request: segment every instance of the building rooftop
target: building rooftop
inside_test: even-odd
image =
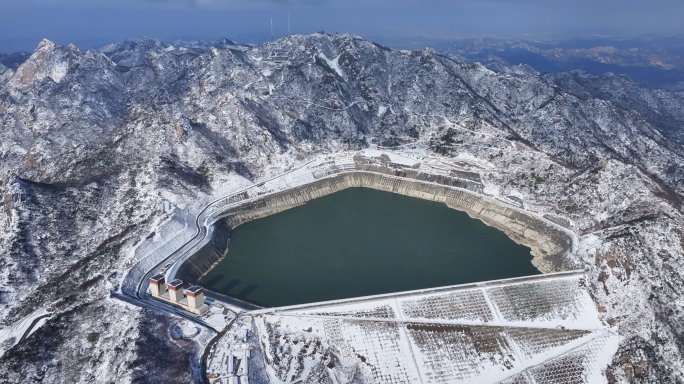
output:
[[[173,287],[175,288],[179,287],[183,285],[183,281],[179,279],[176,279],[169,283],[168,284],[169,287]]]
[[[155,275],[150,278],[151,281],[155,281],[158,282],[164,280],[165,276],[164,275],[160,273]]]
[[[195,293],[195,294],[200,292],[203,291],[203,287],[196,285],[195,285],[186,289],[186,292]]]
[[[289,57],[285,56],[271,56],[270,59],[274,62],[279,63],[283,63],[288,61],[289,59]]]

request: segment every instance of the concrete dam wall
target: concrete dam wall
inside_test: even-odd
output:
[[[280,212],[320,197],[353,187],[365,187],[444,203],[451,208],[466,212],[470,216],[502,231],[514,241],[530,248],[533,256],[532,264],[544,274],[573,268],[566,255],[572,250],[572,237],[557,225],[540,217],[534,216],[522,210],[481,194],[482,184],[471,175],[456,175],[450,176],[421,173],[417,170],[368,163],[365,158],[355,158],[355,171],[339,173],[334,167],[322,169],[317,176],[321,178],[312,182],[278,192],[249,199],[222,212],[209,241],[201,250],[185,260],[179,269],[177,277],[194,284],[226,255],[228,239],[232,230],[243,223]]]
[[[228,245],[231,233],[231,229],[225,221],[219,220],[212,225],[208,234],[208,241],[196,252],[186,259],[182,264],[176,273],[175,277],[191,285],[196,284],[199,279],[216,264],[225,257],[228,250]]]

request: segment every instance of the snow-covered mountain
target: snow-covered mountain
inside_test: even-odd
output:
[[[157,236],[154,229],[177,209],[193,209],[199,201],[220,193],[228,184],[261,179],[289,169],[316,154],[365,148],[369,145],[425,144],[446,161],[476,158],[489,165],[478,170],[492,191],[522,198],[531,209],[567,218],[580,240],[579,260],[592,268],[591,290],[602,318],[624,337],[623,347],[606,373],[610,381],[684,379],[684,305],[678,292],[684,290],[684,222],[681,213],[684,190],[684,151],[680,116],[684,108],[682,93],[646,90],[623,78],[594,78],[584,74],[539,74],[525,68],[497,73],[479,64],[466,64],[430,50],[396,51],[351,35],[295,35],[252,48],[223,39],[215,43],[165,43],[155,40],[133,39],[88,52],[43,40],[33,54],[16,69],[0,66],[0,289],[0,323],[7,326],[46,306],[55,315],[33,335],[0,357],[0,381],[16,382],[21,377],[46,382],[189,381],[197,364],[182,342],[169,339],[164,332],[175,321],[150,322],[140,308],[123,305],[108,298],[139,243]]]
[[[684,104],[684,91],[673,92],[662,89],[649,89],[640,87],[627,76],[607,73],[602,76],[594,76],[578,70],[569,72],[553,73],[547,73],[542,76],[555,83],[564,89],[583,99],[596,98],[609,101],[613,104],[622,108],[636,111],[669,139],[679,144],[684,144],[684,129],[682,129],[682,121],[684,121],[684,109],[680,107]]]

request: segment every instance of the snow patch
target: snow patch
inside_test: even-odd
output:
[[[382,105],[378,107],[378,109],[377,116],[380,117],[384,116],[388,109],[386,106]]]
[[[60,83],[61,81],[66,75],[68,71],[68,63],[66,62],[59,62],[53,66],[52,70],[50,74],[50,78],[57,83]]]
[[[322,53],[318,53],[318,56],[324,60],[328,65],[331,69],[335,70],[336,73],[342,78],[346,80],[346,77],[342,69],[339,65],[338,61],[341,55],[332,60],[330,60]]]

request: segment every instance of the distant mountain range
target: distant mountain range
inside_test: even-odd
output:
[[[540,73],[579,70],[597,76],[607,73],[627,75],[639,85],[650,88],[662,88],[672,90],[684,90],[684,36],[671,36],[645,35],[639,37],[623,39],[617,38],[579,38],[563,40],[507,39],[499,38],[465,38],[457,39],[378,37],[373,39],[391,48],[415,50],[430,47],[441,53],[466,62],[479,62],[491,69],[501,71],[503,65],[527,65]],[[28,52],[20,52],[9,54],[0,54],[0,65],[14,69],[29,56]],[[214,44],[214,40],[164,42],[158,40],[160,44],[183,46],[188,48],[205,49]],[[266,41],[267,36],[239,35],[250,45]],[[128,40],[130,44],[153,39],[138,38]]]
[[[627,75],[640,85],[653,88],[660,87],[675,90],[684,90],[684,36],[665,37],[661,36],[642,36],[635,38],[626,39],[606,38],[593,38],[547,41],[520,39],[496,39],[492,38],[446,39],[417,38],[411,39],[388,38],[380,40],[389,46],[398,49],[421,49],[425,47],[431,47],[444,54],[456,57],[469,62],[480,62],[494,70],[499,69],[501,61],[513,65],[526,64],[541,73],[580,70],[599,76],[608,72]]]

